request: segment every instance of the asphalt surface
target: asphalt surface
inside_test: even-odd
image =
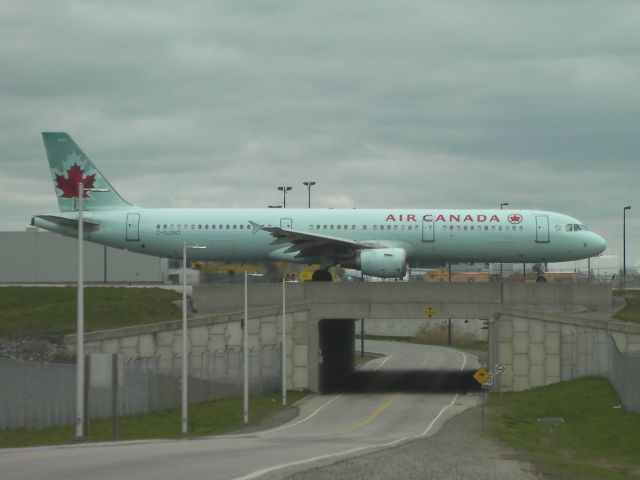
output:
[[[516,454],[510,448],[498,443],[482,431],[480,407],[474,407],[450,419],[437,434],[426,438],[409,442],[401,446],[336,462],[324,467],[317,467],[287,476],[285,480],[385,480],[392,479],[415,480],[514,480],[531,480],[543,478],[536,475],[529,463],[519,460]]]
[[[473,355],[446,348],[390,342],[367,341],[366,350],[382,353],[386,355],[364,366],[372,382],[379,382],[377,387],[363,390],[356,388],[350,393],[310,397],[300,405],[300,415],[285,425],[259,432],[183,441],[148,441],[4,450],[0,452],[0,476],[3,480],[22,479],[70,480],[91,478],[96,480],[120,478],[134,479],[218,479],[283,478],[305,470],[317,472],[317,468],[367,453],[366,458],[375,458],[389,453],[382,450],[403,445],[402,449],[412,448],[409,442],[435,435],[447,420],[476,405],[479,399],[477,393],[456,393],[457,387],[432,372],[445,369],[454,373],[454,381],[463,385],[468,377],[456,373],[475,370],[479,365]],[[424,390],[401,387],[412,384],[412,373],[429,379]],[[376,478],[408,477],[394,467],[395,475]],[[441,381],[439,390],[435,391],[429,386],[434,382]],[[417,462],[424,461],[424,455],[418,455]],[[430,461],[441,461],[437,456]],[[384,385],[393,389],[385,390]]]

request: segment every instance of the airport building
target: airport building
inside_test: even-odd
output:
[[[30,228],[23,232],[0,232],[0,283],[77,283],[78,263],[78,240],[53,233],[41,231],[35,228]],[[167,280],[167,259],[144,255],[103,246],[88,242],[84,242],[85,282],[90,283],[161,283]]]

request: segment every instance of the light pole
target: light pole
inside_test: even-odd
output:
[[[308,190],[308,206],[309,210],[311,208],[311,204],[310,200],[311,196],[311,187],[317,183],[314,181],[305,181],[304,183],[303,181],[303,185],[307,186]]]
[[[292,190],[292,187],[290,186],[278,186],[277,188],[278,190],[283,192],[283,208],[286,208],[286,193],[291,190]]]
[[[262,274],[258,273],[248,273],[245,269],[244,276],[244,322],[243,326],[244,332],[243,331],[244,381],[243,408],[243,420],[244,424],[248,424],[249,418],[249,371],[248,338],[248,287],[247,289],[248,281],[248,276],[262,277]]]
[[[283,276],[282,283],[282,405],[285,406],[287,402],[286,397],[286,295],[285,293],[286,277]]]
[[[500,266],[500,280],[502,283],[503,277],[503,264],[501,261]],[[500,208],[502,211],[504,206],[508,206],[510,204],[507,202],[505,202],[500,204]]]
[[[631,209],[631,206],[625,206],[623,210],[623,281],[626,282],[626,212]]]
[[[185,241],[183,244],[183,284],[182,307],[182,388],[181,411],[181,428],[182,436],[185,437],[188,435],[188,363],[187,340],[187,271],[186,267],[187,263],[187,249],[204,249],[207,247],[198,245],[188,246]]]
[[[78,214],[78,276],[77,299],[77,324],[76,347],[77,347],[76,358],[76,431],[75,440],[80,441],[85,440],[84,381],[85,374],[84,343],[84,298],[83,257],[83,239],[84,235],[83,222],[83,200],[85,192],[108,192],[110,189],[93,188],[85,189],[82,180],[78,184],[78,200],[77,204]]]

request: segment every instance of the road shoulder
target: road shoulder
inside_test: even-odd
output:
[[[334,480],[338,477],[342,480],[359,479],[385,480],[391,478],[400,478],[408,480],[437,479],[510,480],[514,478],[529,480],[542,478],[534,473],[530,464],[516,459],[517,455],[512,449],[496,441],[487,433],[482,431],[479,407],[473,407],[451,418],[438,433],[430,437],[410,442],[400,446],[345,460],[330,465],[299,472],[286,477],[289,480]]]

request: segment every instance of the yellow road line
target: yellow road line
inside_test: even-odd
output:
[[[392,395],[379,407],[368,417],[364,420],[342,431],[341,433],[349,433],[369,423],[379,416],[382,412],[392,404],[398,396],[398,393]]]
[[[423,362],[421,363],[420,368],[425,368],[430,359],[431,355],[428,353],[427,353]]]

